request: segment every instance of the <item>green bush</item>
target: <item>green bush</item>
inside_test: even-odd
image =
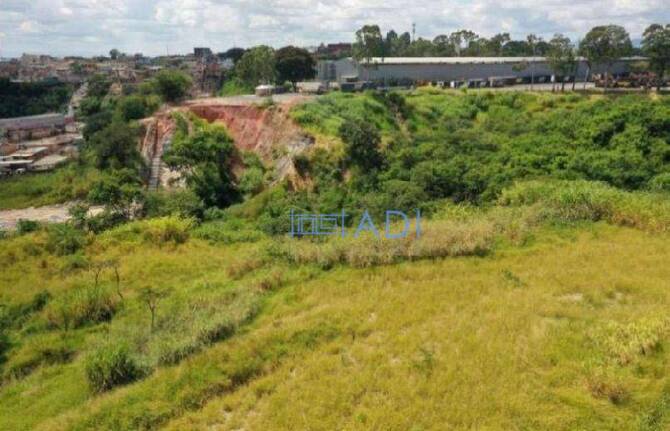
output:
[[[0,306],[0,330],[11,328],[19,328],[29,319],[32,314],[42,310],[52,298],[51,294],[47,290],[42,290],[34,295],[32,299],[28,302],[14,305],[4,306]]]
[[[78,288],[71,292],[60,296],[49,303],[45,311],[47,320],[50,326],[63,329],[77,328],[89,324],[95,324],[111,320],[117,309],[118,305],[116,297],[111,291],[100,286],[90,286],[92,287]]]
[[[23,219],[19,219],[16,226],[17,232],[20,235],[37,231],[41,227],[40,223],[36,221]]]
[[[653,177],[649,182],[649,189],[655,191],[663,191],[665,192],[670,191],[670,173],[663,173]]]
[[[62,256],[74,254],[83,248],[86,243],[86,239],[83,233],[72,226],[65,224],[57,224],[55,225],[49,226],[48,231],[47,250],[52,253]]]
[[[44,335],[38,335],[31,337],[20,346],[13,353],[10,359],[7,363],[3,374],[5,378],[22,378],[29,374],[38,367],[42,365],[49,365],[65,363],[69,362],[74,357],[75,351],[72,347],[68,339],[57,333],[48,333]]]
[[[99,393],[110,390],[114,387],[130,383],[143,377],[145,373],[143,369],[132,356],[129,348],[127,344],[121,342],[104,346],[94,352],[87,358],[85,367],[87,379],[90,387],[94,392]]]
[[[144,210],[145,216],[150,218],[168,216],[176,216],[184,218],[190,217],[200,219],[204,218],[205,207],[203,203],[193,191],[187,190],[165,191],[157,191],[148,193],[145,198],[144,203]]]
[[[540,207],[543,217],[568,222],[584,220],[595,221],[603,220],[614,224],[634,227],[651,231],[670,231],[670,198],[664,194],[622,191],[603,183],[584,181],[531,181],[519,183],[503,192],[499,200],[500,204],[509,206],[536,205]]]
[[[233,219],[234,220],[208,222],[201,225],[193,231],[193,236],[210,242],[227,244],[257,242],[266,236],[259,230],[255,229],[247,223],[242,221]]]
[[[188,219],[171,216],[148,220],[143,222],[141,227],[144,240],[155,245],[162,245],[168,243],[179,244],[185,243],[189,237],[189,232],[195,223],[192,219]]]

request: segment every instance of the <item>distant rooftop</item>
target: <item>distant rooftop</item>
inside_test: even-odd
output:
[[[54,114],[47,114],[12,118],[0,119],[0,129],[12,130],[15,129],[29,129],[65,125],[66,122],[65,115],[56,113]]]
[[[405,64],[410,64],[414,65],[421,64],[497,64],[520,63],[531,63],[546,62],[548,58],[540,56],[532,56],[528,57],[374,57],[370,59],[370,64],[392,64],[396,65]],[[645,57],[636,56],[634,57],[625,57],[620,60],[627,61],[636,61],[645,60]],[[578,60],[585,61],[585,57],[578,57]],[[364,59],[361,63],[368,63]]]

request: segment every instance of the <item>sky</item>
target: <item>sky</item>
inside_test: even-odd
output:
[[[278,47],[290,44],[301,46],[315,46],[322,42],[353,41],[355,30],[366,24],[378,24],[384,33],[392,28],[398,32],[411,31],[412,23],[416,23],[416,36],[428,38],[465,28],[487,37],[499,32],[509,32],[513,38],[522,38],[530,32],[549,38],[556,32],[564,33],[576,40],[595,25],[610,24],[624,25],[634,40],[639,39],[647,26],[652,23],[670,23],[669,0],[588,0],[568,2],[561,0],[520,0],[507,2],[499,0],[331,0],[317,1],[295,0],[0,0],[0,57],[16,57],[24,53],[57,55],[106,55],[113,47],[130,54],[160,55],[192,52],[193,46],[208,46],[218,53],[236,45],[246,47],[262,44]]]

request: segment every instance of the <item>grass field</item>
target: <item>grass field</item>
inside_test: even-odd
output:
[[[315,151],[303,160],[308,191],[276,186],[226,210],[207,211],[204,220],[165,215],[131,221],[97,233],[70,225],[38,226],[36,232],[0,234],[0,429],[18,430],[337,430],[664,430],[670,428],[670,264],[670,175],[666,170],[670,148],[667,98],[475,93],[423,90],[402,96],[333,94],[294,108],[291,116],[316,138]],[[421,236],[389,241],[370,237],[287,238],[288,209],[321,212],[345,208],[353,214],[364,205],[388,204],[426,208]],[[0,209],[57,202],[82,196],[99,173],[71,165],[52,173],[0,182]],[[353,116],[377,125],[384,161],[379,172],[362,172],[345,166],[347,146],[338,130]]]
[[[0,178],[0,210],[7,209],[16,209],[41,206],[60,203],[75,199],[85,198],[91,185],[98,176],[98,172],[91,168],[69,165],[48,173],[30,173],[9,178]]]
[[[670,322],[667,317],[670,244],[665,233],[619,226],[615,219],[605,221],[521,222],[538,219],[532,207],[504,208],[490,212],[453,207],[425,225],[424,257],[378,246],[371,251],[356,243],[346,253],[379,257],[361,269],[330,255],[325,242],[315,259],[309,244],[297,244],[292,256],[290,244],[261,236],[244,243],[225,244],[196,238],[205,229],[154,221],[132,223],[89,240],[84,254],[60,257],[46,251],[49,240],[44,231],[0,242],[2,301],[19,318],[8,324],[11,346],[6,353],[0,397],[0,424],[3,429],[324,429],[612,429],[662,429],[669,423],[667,375]],[[86,380],[89,358],[110,344],[128,344],[134,359],[146,372],[134,382],[97,394]],[[114,311],[109,319],[91,320],[94,314],[85,314],[82,323],[63,327],[60,312],[78,313],[80,297],[73,293],[93,286],[95,273],[80,268],[110,259],[118,261],[121,299],[117,299],[113,271],[105,268],[98,283]],[[140,293],[148,285],[166,290],[158,305],[156,330],[150,330],[151,317]],[[52,297],[38,310],[24,306],[45,289]],[[192,232],[189,240],[176,235],[175,231]],[[444,249],[443,241],[462,244]],[[430,259],[430,252],[448,257]],[[384,261],[389,252],[399,256]]]

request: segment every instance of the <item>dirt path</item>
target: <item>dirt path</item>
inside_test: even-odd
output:
[[[46,223],[61,223],[71,219],[68,210],[72,203],[53,205],[12,210],[0,210],[0,230],[14,230],[19,219],[31,220]],[[92,207],[89,214],[94,215],[102,212],[102,207]]]

